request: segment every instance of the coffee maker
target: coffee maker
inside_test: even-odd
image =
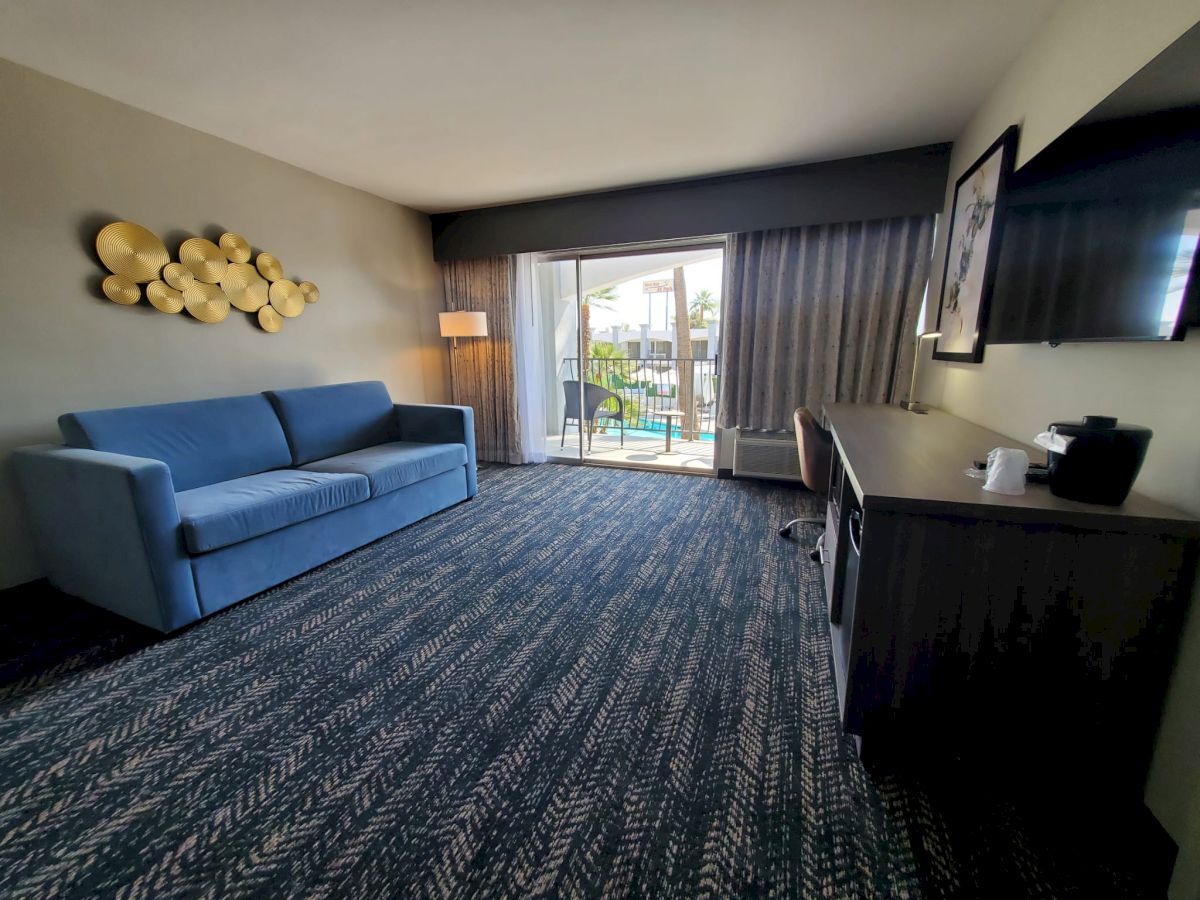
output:
[[[1064,498],[1089,503],[1118,506],[1124,502],[1142,466],[1152,434],[1151,429],[1139,425],[1119,424],[1116,417],[1089,415],[1079,422],[1056,422],[1049,425],[1048,460],[1045,478],[1053,494]]]

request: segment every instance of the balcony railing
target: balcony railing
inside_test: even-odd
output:
[[[673,433],[678,436],[685,431],[697,432],[701,438],[714,436],[719,388],[718,361],[713,359],[654,358],[650,359],[594,358],[585,359],[584,374],[586,380],[609,390],[621,398],[625,411],[626,427],[638,430],[665,432],[667,419],[655,416],[655,412],[665,410],[683,410],[689,372],[694,419],[690,422],[675,420]],[[564,358],[560,371],[561,380],[579,380],[580,370],[578,357]],[[616,408],[611,398],[607,403]]]

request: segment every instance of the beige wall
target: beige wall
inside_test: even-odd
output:
[[[1136,490],[1200,515],[1200,336],[1193,331],[1182,345],[1135,344],[987,346],[982,365],[942,364],[927,365],[919,396],[953,413],[1027,442],[1050,422],[1095,413],[1111,414],[1153,428],[1155,435]],[[1021,124],[1018,166],[1029,160],[1200,19],[1199,0],[1066,0],[999,82],[955,143],[947,192],[947,214],[955,180],[1009,124]],[[1146,795],[1149,805],[1181,847],[1171,897],[1200,898],[1200,601],[1195,601],[1173,680]],[[937,248],[929,297],[939,297],[945,250],[944,234]]]
[[[358,379],[383,379],[397,400],[442,401],[446,398],[445,347],[437,335],[436,314],[442,303],[440,275],[432,258],[430,224],[426,216],[0,59],[0,369],[0,588],[40,576],[16,501],[7,456],[13,446],[57,439],[56,416],[70,410],[181,400]],[[321,301],[274,336],[261,332],[246,314],[233,311],[225,323],[209,325],[157,312],[144,301],[136,307],[118,307],[97,292],[102,271],[94,254],[94,236],[100,225],[118,218],[141,223],[165,239],[173,257],[182,237],[234,230],[283,259],[288,276],[312,280],[321,288]]]

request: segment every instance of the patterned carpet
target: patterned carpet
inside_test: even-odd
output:
[[[775,535],[783,520],[816,512],[811,495],[776,487],[676,475],[548,465],[485,470],[477,499],[377,542],[165,640],[57,595],[9,606],[0,705],[0,894],[15,896],[423,896],[888,897],[1070,894],[1094,877],[1095,864],[1046,855],[1005,812],[967,819],[922,785],[863,769],[837,724],[819,569],[800,546]],[[811,525],[798,536],[806,544],[820,531]]]

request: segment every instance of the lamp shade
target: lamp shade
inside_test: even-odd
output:
[[[488,335],[486,312],[479,311],[452,311],[439,313],[440,336],[445,337],[482,337]]]

